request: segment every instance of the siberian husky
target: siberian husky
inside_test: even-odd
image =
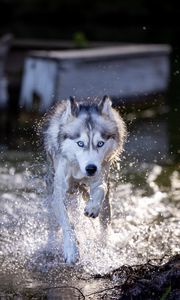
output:
[[[63,245],[65,262],[71,264],[76,262],[79,257],[79,253],[75,233],[73,229],[73,225],[70,223],[66,206],[69,191],[76,186],[81,191],[83,191],[82,187],[85,186],[89,188],[89,199],[85,207],[84,212],[85,216],[92,218],[96,218],[101,211],[101,217],[104,213],[105,218],[101,218],[106,222],[110,217],[110,206],[108,200],[108,176],[111,163],[117,158],[122,151],[126,131],[124,122],[118,112],[112,108],[112,102],[108,96],[105,96],[101,99],[92,99],[88,98],[82,101],[76,99],[71,96],[69,99],[58,102],[44,118],[43,137],[45,150],[50,164],[48,185],[51,191],[51,204],[58,223],[61,226],[63,234]]]

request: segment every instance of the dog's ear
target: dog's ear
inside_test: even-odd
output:
[[[69,98],[70,104],[71,113],[73,116],[77,116],[79,110],[79,106],[74,97],[70,96]]]
[[[108,115],[111,113],[112,102],[110,98],[106,95],[102,98],[102,99],[99,104],[99,108],[102,113]]]
[[[69,118],[73,116],[77,116],[79,108],[78,104],[75,100],[74,97],[70,97],[65,101],[67,101],[66,105],[66,109],[63,115],[64,121],[66,122]]]

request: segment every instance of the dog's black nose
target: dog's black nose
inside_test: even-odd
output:
[[[93,176],[97,170],[97,167],[95,165],[91,164],[90,164],[86,166],[86,171],[88,176]]]

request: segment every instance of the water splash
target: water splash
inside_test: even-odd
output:
[[[135,164],[129,164],[112,172],[111,181],[112,225],[103,233],[98,219],[92,220],[84,216],[83,211],[86,202],[81,201],[76,214],[72,215],[79,244],[80,252],[80,262],[73,268],[67,267],[63,260],[62,249],[62,236],[61,231],[53,219],[55,239],[49,248],[48,239],[49,228],[48,219],[48,205],[43,177],[44,171],[44,166],[38,162],[33,165],[30,157],[24,157],[24,161],[4,161],[0,166],[0,243],[1,282],[5,283],[4,278],[8,276],[8,281],[11,282],[10,277],[19,286],[26,286],[31,287],[45,284],[52,285],[69,281],[74,278],[75,270],[81,274],[104,274],[124,264],[130,265],[144,263],[148,260],[161,258],[165,255],[168,257],[179,252],[179,220],[178,201],[180,185],[179,173],[171,167],[148,164],[138,165],[138,172]],[[165,175],[169,185],[162,184]]]

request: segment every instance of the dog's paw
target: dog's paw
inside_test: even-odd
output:
[[[86,216],[90,217],[95,218],[99,215],[100,209],[100,207],[98,205],[91,202],[88,202],[87,206],[85,208],[84,212],[85,216]]]
[[[78,247],[75,240],[69,239],[70,240],[65,240],[64,243],[64,258],[66,263],[69,264],[74,264],[78,261],[79,257],[79,252]]]

